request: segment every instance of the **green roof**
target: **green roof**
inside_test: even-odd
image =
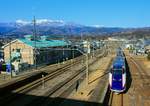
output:
[[[70,45],[70,43],[64,40],[38,40],[34,41],[34,40],[23,39],[19,39],[19,40],[28,45],[33,47],[40,48],[48,47],[52,47],[65,46]],[[35,43],[36,41],[36,45],[35,47]]]
[[[34,36],[32,35],[25,35],[25,37],[28,37],[32,38]]]

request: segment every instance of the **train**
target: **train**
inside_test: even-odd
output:
[[[120,47],[117,51],[116,56],[110,69],[109,76],[109,82],[110,90],[117,93],[121,93],[125,91],[126,87],[126,62],[124,53]]]

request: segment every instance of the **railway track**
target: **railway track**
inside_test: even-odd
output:
[[[85,67],[82,68],[82,69],[78,71],[75,75],[73,75],[69,78],[64,81],[63,82],[63,83],[56,85],[53,89],[49,91],[44,94],[44,97],[47,97],[45,98],[38,98],[26,105],[29,106],[33,106],[33,105],[37,106],[41,106],[41,104],[44,106],[54,105],[53,104],[54,100],[55,101],[54,99],[50,101],[49,98],[55,98],[61,96],[59,95],[63,96],[65,91],[65,94],[69,88],[76,85],[77,80],[78,80],[85,75],[85,71],[84,73]]]
[[[139,59],[131,57],[132,56],[126,55],[126,58],[130,69],[131,75],[132,73],[131,79],[132,77],[132,86],[131,84],[130,88],[126,94],[120,94],[118,95],[114,93],[109,90],[109,86],[108,88],[105,99],[104,104],[106,106],[121,106],[125,105],[126,106],[126,105],[141,106],[145,106],[146,102],[148,105],[150,99],[149,98],[149,93],[150,95],[149,89],[150,85],[149,80],[150,82],[150,75],[148,75],[147,71],[146,73],[146,68],[143,66],[142,65]]]
[[[55,72],[56,71],[62,70],[63,69],[67,67],[68,66],[72,67],[70,65],[74,64],[76,62],[80,62],[80,59],[81,61],[84,57],[82,56],[80,56],[76,58],[72,61],[69,61],[71,60],[64,62],[66,63],[60,63],[58,67],[58,64],[57,64],[46,66],[42,68],[41,67],[37,69],[39,70],[32,73],[28,74],[30,73],[24,74],[26,75],[21,75],[20,78],[17,78],[13,80],[12,81],[7,83],[0,86],[0,93],[1,95],[5,95],[5,94],[10,92],[11,91],[26,85],[36,80],[40,79],[42,75],[46,76],[47,75]]]
[[[145,80],[150,78],[150,76],[145,72],[145,68],[144,70],[143,68],[139,62],[134,59],[135,58],[130,57],[131,62],[132,62],[137,69],[138,72],[142,80],[143,78],[143,81],[147,81]]]
[[[114,92],[110,92],[110,97],[109,101],[108,106],[123,106],[123,94],[122,93],[120,94],[115,94]]]
[[[71,67],[77,64],[80,64],[81,58],[77,58],[76,61],[73,62],[73,63],[65,65],[65,66],[58,69],[50,73],[42,78],[36,80],[28,84],[17,89],[13,90],[13,93],[4,95],[5,96],[1,96],[0,100],[0,102],[1,100],[0,105],[7,105],[5,104],[14,100],[19,96],[15,94],[25,94],[31,91],[42,84],[42,81],[46,82],[60,75],[65,72],[67,72],[70,68]],[[82,73],[83,73],[83,70],[85,70],[85,66],[80,70],[76,73],[77,74],[71,76],[71,77],[67,79],[61,84],[58,84],[55,88],[54,86],[52,90],[45,93],[45,96],[49,96],[53,94],[59,89],[61,88],[66,84],[73,80],[73,78],[75,78]],[[93,61],[93,62],[89,64],[89,65],[93,64],[96,60]],[[105,55],[105,53],[102,54]],[[72,81],[75,82],[75,81],[76,80]],[[45,70],[47,71],[46,68]],[[48,67],[47,68],[48,70]]]
[[[42,78],[42,77],[26,85],[16,89],[12,91],[14,93],[8,94],[6,92],[6,94],[0,97],[0,102],[1,100],[0,105],[6,104],[8,101],[11,101],[17,98],[17,94],[16,96],[15,93],[24,94],[28,92],[41,85],[43,80],[45,81],[43,82],[45,82],[52,79],[61,74],[68,71],[70,68],[71,67],[74,65],[79,64],[79,62],[82,60],[77,59],[77,60],[72,63],[73,64],[68,64],[63,67],[60,68],[54,71],[53,71],[47,75]]]
[[[124,94],[123,93],[117,94],[114,92],[110,91],[109,87],[108,87],[104,101],[103,105],[106,106],[123,106],[123,96]]]
[[[62,68],[64,68],[68,66],[74,64],[72,63],[78,62],[82,60],[84,60],[84,56],[81,56],[77,57],[75,59],[66,61],[68,63],[63,64],[65,63],[61,63],[47,66],[45,68],[45,66],[39,69],[40,70],[45,72],[50,73],[54,71],[58,70]],[[60,65],[61,64],[62,67],[57,66]],[[59,68],[58,69],[58,67],[59,67]]]
[[[107,91],[104,98],[103,105],[106,106],[123,106],[123,97],[124,93],[116,93],[110,90],[109,84],[108,83]],[[108,69],[108,73],[109,71],[111,69]]]
[[[62,97],[66,97],[68,93],[68,91],[71,87],[72,88],[74,89],[76,85],[77,79],[78,81],[81,77],[85,77],[85,71],[86,67],[85,66],[83,67],[79,70],[78,71],[78,72],[67,79],[60,84],[61,83],[57,84],[54,88],[53,86],[53,89],[49,91],[44,94],[44,97],[47,97],[45,98],[38,98],[31,102],[32,103],[27,104],[27,106],[31,106],[35,105],[37,106],[41,106],[41,104],[45,106],[53,105],[53,101],[54,103],[55,101],[54,99],[50,101],[49,98],[55,98],[60,96]],[[89,66],[93,64],[93,63],[97,61],[95,59],[93,62],[89,64]]]
[[[140,63],[133,58],[131,57],[128,58],[131,65],[132,69],[136,69],[134,70],[137,72],[132,75],[136,81],[137,80],[140,79],[141,83],[143,86],[140,87],[142,87],[148,85],[150,85],[149,81],[150,79],[150,74],[149,76],[143,67],[142,67]]]
[[[130,97],[131,101],[130,99],[130,104],[134,105],[135,106],[145,106],[145,104],[149,104],[150,102],[149,103],[150,97],[149,99],[150,94],[149,90],[150,86],[150,75],[148,75],[147,71],[146,73],[146,68],[143,66],[142,65],[139,59],[131,57],[132,56],[128,56],[128,58],[127,59],[130,66],[130,68],[132,71],[131,70],[132,74],[132,85],[129,92]]]

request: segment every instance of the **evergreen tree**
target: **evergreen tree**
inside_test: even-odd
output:
[[[147,59],[150,60],[150,51],[147,56]]]

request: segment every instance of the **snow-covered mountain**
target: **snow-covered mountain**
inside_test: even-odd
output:
[[[28,25],[32,23],[28,21],[26,21],[19,19],[18,21],[17,19],[15,23],[21,26]]]
[[[63,20],[57,20],[43,19],[37,19],[36,21],[36,25],[47,26],[62,26],[66,24]],[[20,20],[16,20],[15,24],[16,22],[16,24],[21,26],[22,25],[23,26],[28,25],[32,25],[33,23],[34,22],[18,19]]]
[[[37,19],[36,22],[36,26],[37,32],[38,34],[42,34],[51,35],[49,34],[58,35],[80,35],[82,32],[82,34],[93,35],[99,35],[113,33],[125,31],[125,29],[121,28],[112,28],[102,27],[98,25],[91,26],[87,26],[78,24],[71,22],[66,22],[62,20],[58,20],[42,19]],[[7,35],[17,35],[32,34],[33,32],[33,23],[32,21],[28,21],[20,19],[14,22],[8,23],[0,23],[0,34]]]

